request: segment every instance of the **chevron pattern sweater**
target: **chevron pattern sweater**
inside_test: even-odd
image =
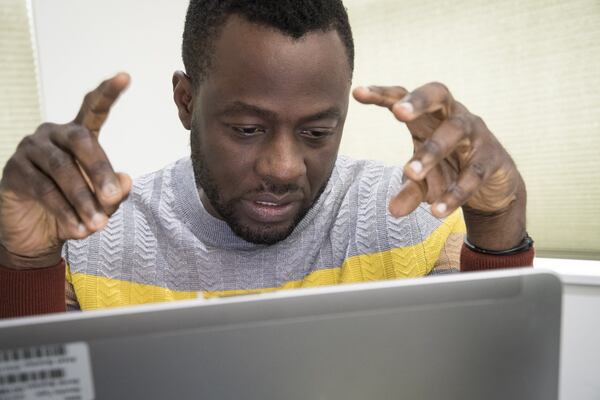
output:
[[[396,219],[389,214],[387,204],[400,188],[402,175],[400,167],[387,167],[374,161],[356,161],[339,156],[326,188],[316,203],[288,238],[272,246],[250,244],[236,236],[224,222],[211,216],[203,207],[196,188],[190,158],[185,158],[161,170],[136,179],[129,197],[111,218],[105,229],[83,240],[66,242],[62,252],[66,263],[67,295],[69,308],[92,309],[190,298],[238,295],[284,289],[422,276],[427,274],[459,270],[462,241],[466,230],[460,209],[442,221],[434,217],[425,203],[408,216]],[[16,291],[22,286],[39,287],[39,297],[45,289],[55,297],[59,289],[49,284],[65,266],[59,266],[32,272],[9,271],[0,267],[0,287]],[[523,256],[494,260],[463,250],[463,270],[532,264],[533,251]],[[12,315],[36,311],[34,306],[18,309],[18,292],[8,299],[1,314]],[[47,274],[44,288],[35,277]],[[53,311],[51,307],[38,306],[39,312]]]

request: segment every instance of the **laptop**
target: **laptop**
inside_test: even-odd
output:
[[[469,273],[422,278],[305,289],[210,300],[184,301],[96,311],[68,313],[0,321],[0,399],[273,399],[462,399],[506,399],[549,400],[558,398],[559,350],[561,311],[561,282],[550,272],[528,269]]]
[[[563,283],[563,297],[561,339],[561,358],[559,399],[596,400],[600,399],[600,382],[598,375],[600,368],[600,342],[597,337],[600,327],[600,275],[598,261],[567,260],[554,259],[543,261],[547,265],[549,260],[551,269],[558,273]]]

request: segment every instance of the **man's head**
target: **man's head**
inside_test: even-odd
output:
[[[241,238],[254,243],[271,244],[286,238],[314,203],[326,185],[334,165],[346,115],[353,65],[353,51],[352,38],[345,10],[340,0],[207,1],[192,1],[187,14],[183,44],[183,56],[187,74],[176,72],[173,78],[174,96],[183,125],[191,131],[191,149],[194,172],[203,203],[211,214],[224,220]]]
[[[191,0],[187,12],[183,36],[182,51],[183,60],[187,73],[196,86],[205,79],[213,58],[215,49],[215,42],[222,30],[228,17],[235,14],[242,17],[251,22],[278,30],[282,34],[297,40],[309,32],[320,32],[336,31],[345,47],[350,70],[353,71],[354,57],[354,48],[352,35],[346,11],[341,0],[263,0],[259,1],[239,0]]]

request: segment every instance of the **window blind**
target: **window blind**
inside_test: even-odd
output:
[[[528,185],[528,229],[536,241],[537,255],[600,259],[600,111],[600,3],[596,0],[574,0],[566,3],[554,0],[504,1],[458,0],[453,2],[378,0],[345,0],[355,37],[356,47],[355,84],[400,84],[410,89],[434,80],[446,83],[455,96],[474,113],[480,115],[513,156]],[[23,135],[30,134],[41,121],[34,53],[26,0],[3,0],[0,4],[0,164],[2,167]],[[412,148],[408,133],[387,111],[352,103],[340,152],[356,157],[381,159],[389,163],[402,164],[411,156]]]
[[[41,120],[37,80],[29,18],[26,0],[1,0],[0,5],[0,148],[0,169],[4,166],[7,160],[15,150],[16,146],[23,136],[32,133]]]
[[[390,0],[346,0],[355,39],[356,52],[355,85],[401,85],[411,89],[431,81],[446,83],[455,97],[483,119],[512,155],[524,177],[528,188],[528,230],[536,242],[537,255],[600,259],[600,2],[593,0],[554,1],[550,0],[508,1],[459,0],[452,2],[425,1],[413,2]],[[356,157],[381,159],[394,164],[404,164],[413,152],[408,132],[386,111],[352,102],[340,152]]]

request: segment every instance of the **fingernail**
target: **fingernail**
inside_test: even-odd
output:
[[[96,213],[92,218],[92,224],[98,229],[102,228],[104,225],[106,221],[106,217],[102,214],[100,213]]]
[[[445,214],[447,210],[447,205],[444,203],[440,203],[436,205],[436,211],[440,214]]]
[[[414,110],[413,104],[407,101],[403,101],[397,104],[397,106],[401,108],[405,111],[411,114],[415,111]]]
[[[81,223],[77,225],[77,230],[80,235],[84,235],[87,231],[86,227],[82,224]]]
[[[409,167],[414,173],[419,174],[423,169],[423,165],[420,161],[416,160],[414,161],[412,161],[409,165]]]
[[[111,197],[117,194],[118,193],[118,189],[117,186],[111,183],[110,183],[103,185],[103,192],[105,196],[110,197]]]
[[[354,89],[355,93],[358,92],[362,92],[364,96],[365,95],[369,93],[370,93],[370,89],[367,87],[363,86],[359,86]]]

